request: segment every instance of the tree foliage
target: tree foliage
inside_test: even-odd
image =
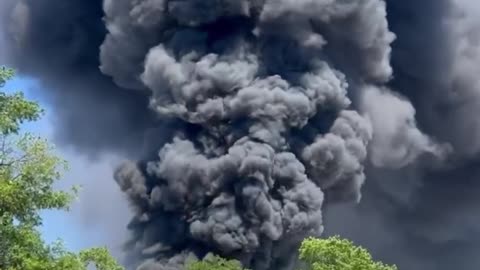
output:
[[[203,260],[199,261],[192,261],[188,262],[186,266],[186,270],[247,270],[242,267],[241,263],[235,260],[228,260],[215,255],[208,255]]]
[[[66,251],[60,243],[53,245],[45,245],[37,228],[43,223],[39,212],[48,209],[67,209],[70,203],[76,194],[76,188],[72,188],[71,192],[53,190],[53,184],[60,179],[62,174],[67,168],[66,162],[54,154],[54,150],[46,140],[28,133],[21,133],[21,124],[27,121],[34,121],[39,119],[43,112],[37,103],[26,100],[22,93],[8,94],[0,90],[0,270],[86,270],[91,264],[99,270],[118,270],[122,269],[109,254],[106,248],[97,248],[85,250],[77,254]],[[14,76],[13,70],[5,68],[0,68],[0,87],[3,87],[6,82]]]
[[[337,237],[330,237],[332,238],[325,239],[309,238],[304,240],[300,248],[300,258],[306,265],[308,270],[396,270],[396,266],[389,266],[379,262],[375,262],[367,250],[361,247],[354,246],[354,244],[348,240]]]

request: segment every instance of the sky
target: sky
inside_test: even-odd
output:
[[[121,246],[126,237],[125,227],[129,218],[129,212],[119,212],[118,209],[128,209],[126,203],[112,178],[112,169],[122,160],[111,156],[102,156],[95,160],[89,159],[66,146],[56,146],[58,154],[69,162],[69,170],[55,186],[59,189],[66,189],[74,184],[82,187],[79,196],[69,212],[61,211],[46,211],[42,213],[43,225],[40,229],[45,240],[50,243],[60,238],[69,251],[78,251],[85,248],[96,246],[103,246],[107,245],[115,256],[121,257]],[[46,112],[42,119],[38,122],[26,123],[23,130],[46,138],[55,145],[53,134],[55,124],[48,105],[42,97],[40,86],[34,79],[21,76],[17,77],[7,83],[2,91],[12,92],[19,91],[24,92],[27,98],[39,102]],[[107,212],[110,219],[105,219]],[[101,205],[95,202],[102,201]]]

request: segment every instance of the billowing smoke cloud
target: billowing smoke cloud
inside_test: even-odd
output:
[[[372,121],[373,124],[374,136],[369,154],[372,162],[376,167],[398,168],[402,168],[416,161],[421,154],[432,154],[438,158],[445,158],[451,150],[449,144],[440,145],[419,130],[417,127],[415,116],[415,109],[411,103],[400,95],[389,90],[370,87],[364,90],[360,103],[360,107]]]
[[[307,235],[320,235],[326,225],[327,233],[341,233],[370,248],[376,257],[398,264],[402,269],[477,269],[480,264],[475,253],[480,227],[471,214],[475,209],[476,167],[479,146],[476,110],[478,104],[476,66],[478,56],[478,7],[473,0],[336,1],[330,0],[220,0],[216,1],[184,0],[5,0],[0,3],[1,60],[38,79],[45,85],[48,100],[55,106],[59,123],[58,138],[90,154],[106,151],[127,154],[134,160],[140,155],[140,161],[127,162],[115,172],[116,181],[130,201],[135,216],[129,226],[133,236],[127,246],[129,267],[143,269],[176,269],[187,258],[212,252],[239,259],[253,269],[292,269],[298,243]],[[334,204],[347,201],[361,201],[357,207]]]
[[[477,217],[479,184],[478,161],[478,120],[476,116],[479,102],[478,66],[480,22],[478,18],[480,5],[475,1],[460,0],[426,1],[387,1],[387,16],[391,29],[398,37],[393,44],[392,57],[394,76],[391,86],[412,101],[419,127],[438,141],[448,143],[453,151],[448,159],[448,163],[438,167],[427,156],[400,170],[368,168],[362,203],[353,209],[349,207],[331,208],[325,218],[327,233],[340,233],[370,248],[378,257],[398,264],[401,269],[477,269],[480,265],[476,252],[480,233],[479,221]],[[387,153],[396,157],[400,151]],[[393,246],[397,247],[395,253],[388,250]],[[388,115],[391,106],[382,113]],[[355,222],[355,229],[347,225]]]
[[[202,256],[209,252],[235,257],[254,269],[288,269],[293,266],[296,246],[303,237],[322,234],[322,209],[325,194],[327,201],[359,200],[361,187],[364,181],[363,164],[372,134],[370,122],[349,107],[351,102],[347,95],[349,83],[347,74],[336,68],[336,63],[344,60],[329,59],[326,46],[330,39],[358,51],[358,67],[350,70],[361,83],[386,82],[392,73],[389,64],[390,43],[395,36],[387,30],[384,2],[374,0],[364,4],[341,4],[334,2],[286,2],[220,1],[215,2],[187,1],[147,1],[139,3],[128,1],[106,1],[104,5],[109,32],[101,50],[102,70],[123,86],[151,90],[150,107],[162,120],[175,122],[175,129],[157,155],[140,164],[126,164],[117,171],[116,180],[128,195],[137,213],[130,229],[136,233],[131,245],[146,258],[157,258],[142,265],[140,269],[178,268],[178,263],[189,254]],[[366,36],[355,36],[354,31],[367,32],[372,22],[379,28]],[[352,35],[345,35],[345,29],[351,29]]]

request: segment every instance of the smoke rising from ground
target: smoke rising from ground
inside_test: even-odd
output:
[[[19,1],[7,0],[0,3],[1,61],[18,68],[20,72],[39,78],[57,111],[59,140],[91,154],[104,151],[127,154],[135,161],[126,163],[115,172],[117,182],[130,201],[135,217],[129,226],[133,236],[127,247],[132,267],[141,264],[140,269],[175,269],[189,256],[203,256],[210,251],[237,258],[255,269],[292,269],[298,242],[305,236],[339,232],[370,248],[376,257],[395,263],[402,269],[477,269],[480,264],[475,253],[480,228],[474,217],[477,185],[475,181],[479,146],[476,112],[479,102],[476,66],[478,62],[479,6],[472,0],[380,1],[284,0],[280,1],[258,0],[185,1],[165,0],[29,0]],[[361,200],[358,206],[335,204]]]

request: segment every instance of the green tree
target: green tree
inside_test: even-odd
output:
[[[306,265],[307,269],[312,270],[397,270],[396,266],[392,266],[386,265],[380,262],[375,262],[367,250],[361,247],[358,247],[348,240],[337,237],[330,237],[332,238],[325,239],[309,238],[304,240],[300,248],[300,258]]]
[[[240,262],[235,260],[227,260],[218,256],[214,255],[207,255],[203,260],[199,261],[193,261],[187,262],[186,266],[186,270],[248,270],[243,268]]]
[[[37,103],[26,100],[22,93],[8,94],[0,90],[0,270],[86,270],[90,265],[94,266],[99,270],[118,270],[122,269],[110,255],[106,248],[95,248],[82,251],[78,254],[66,251],[60,243],[50,245],[44,244],[38,229],[42,222],[39,212],[48,209],[68,210],[68,206],[76,194],[77,190],[74,186],[70,192],[53,190],[53,184],[60,179],[62,174],[67,168],[66,162],[54,154],[54,150],[47,141],[28,133],[21,133],[21,124],[27,121],[34,121],[39,119],[44,112]],[[0,87],[3,87],[6,82],[14,76],[13,70],[0,67]]]

